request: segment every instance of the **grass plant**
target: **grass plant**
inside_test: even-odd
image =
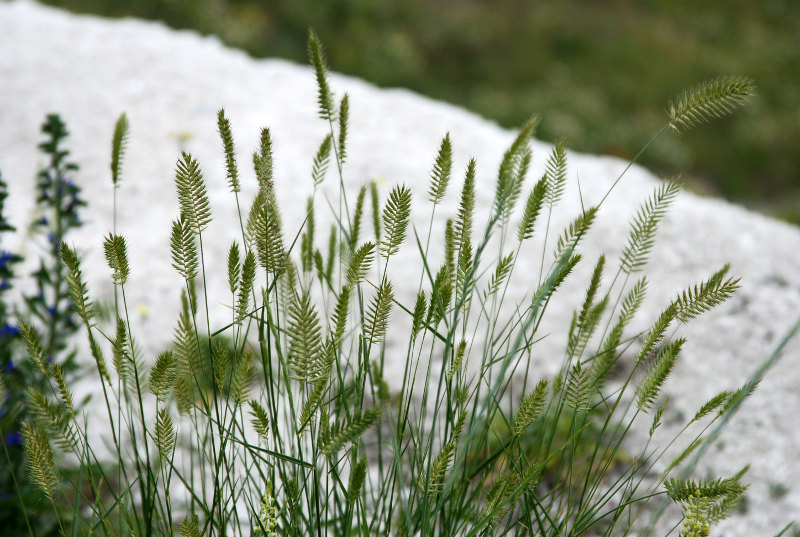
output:
[[[227,266],[229,319],[211,319],[207,286],[205,245],[216,227],[199,162],[186,152],[177,159],[175,181],[180,203],[170,234],[173,266],[185,282],[172,346],[154,358],[141,355],[128,318],[129,263],[122,229],[110,233],[102,244],[118,295],[115,322],[102,327],[83,277],[78,253],[65,242],[59,243],[69,297],[84,329],[101,392],[103,415],[87,417],[76,410],[68,384],[46,357],[40,331],[26,325],[22,331],[32,362],[48,377],[48,388],[34,395],[41,411],[21,426],[29,476],[54,507],[71,500],[77,518],[57,520],[62,535],[208,536],[527,535],[626,535],[652,527],[660,498],[668,498],[682,509],[683,536],[707,535],[712,525],[728,516],[745,491],[745,468],[731,477],[697,480],[683,474],[714,423],[723,423],[753,386],[722,393],[705,404],[675,437],[664,442],[654,436],[670,406],[660,393],[686,341],[675,334],[681,326],[729,298],[739,286],[726,265],[675,297],[645,333],[628,329],[645,296],[648,279],[639,276],[652,249],[657,228],[679,188],[672,182],[659,186],[635,214],[621,259],[596,259],[583,301],[576,305],[558,375],[544,379],[530,366],[541,322],[562,284],[583,259],[579,249],[603,204],[583,209],[561,234],[550,229],[550,218],[562,199],[568,166],[564,144],[555,145],[541,180],[525,186],[537,118],[526,123],[501,159],[492,206],[476,207],[474,160],[466,168],[456,213],[447,221],[440,257],[431,244],[433,218],[455,177],[450,136],[442,140],[427,189],[431,218],[427,232],[411,226],[412,190],[397,184],[382,201],[373,185],[352,193],[344,189],[348,148],[349,99],[337,99],[329,83],[323,46],[311,32],[308,51],[317,81],[319,117],[331,128],[312,161],[312,191],[300,229],[286,228],[275,193],[271,132],[264,128],[252,162],[259,193],[249,203],[240,197],[242,179],[229,119],[221,109],[217,119],[231,193],[237,200],[241,238],[230,245]],[[732,111],[754,91],[751,80],[721,77],[676,99],[662,130],[682,130]],[[517,259],[535,234],[545,235],[540,274],[526,296],[509,297],[507,293]],[[327,246],[316,247],[317,186],[337,175],[339,190]],[[403,296],[395,291],[398,253],[404,247],[418,252],[416,296]],[[115,184],[124,179],[121,164],[128,121],[120,120],[115,131],[111,167]],[[88,419],[102,419],[115,467],[89,438]],[[389,360],[405,364],[398,389],[389,388],[386,365]],[[645,446],[625,442],[633,429],[650,432]],[[675,446],[683,450],[675,460],[658,462]],[[60,470],[78,461],[79,477]],[[619,360],[623,353],[636,357],[630,365]],[[410,327],[402,337],[393,326]]]

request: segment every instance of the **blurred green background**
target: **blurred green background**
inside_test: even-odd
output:
[[[283,57],[303,63],[307,28],[313,26],[327,47],[331,69],[363,78],[382,86],[401,86],[469,108],[508,127],[517,127],[534,111],[544,118],[537,136],[551,142],[563,136],[571,149],[631,158],[664,123],[666,102],[684,89],[721,74],[738,74],[754,78],[759,94],[741,113],[677,137],[664,135],[641,162],[666,178],[680,175],[690,190],[717,195],[798,223],[800,217],[800,0],[563,0],[559,1],[481,0],[45,0],[50,4],[105,16],[132,16],[162,20],[171,26],[216,34],[226,43],[244,49],[257,57]]]

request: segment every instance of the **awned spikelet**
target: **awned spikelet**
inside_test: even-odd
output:
[[[176,166],[176,175],[175,182],[182,215],[193,232],[198,234],[205,230],[211,220],[210,204],[202,173],[197,162],[190,154],[183,152]]]
[[[83,278],[79,260],[76,252],[65,243],[62,242],[60,250],[61,257],[67,267],[68,271],[66,278],[68,286],[68,292],[73,304],[73,308],[78,315],[85,323],[89,323],[94,315],[94,310],[93,305],[89,298],[88,290]]]
[[[294,372],[296,379],[302,382],[309,380],[316,362],[320,359],[320,354],[322,350],[321,329],[317,313],[310,297],[306,292],[292,301],[289,310],[289,326],[288,333],[290,341],[289,362],[290,366]]]
[[[224,109],[220,109],[218,113],[218,131],[223,145],[223,149],[225,156],[225,162],[226,172],[230,188],[232,192],[236,193],[240,192],[239,174],[235,156],[235,148],[231,129],[230,122],[225,115]]]
[[[321,119],[331,121],[335,120],[334,97],[329,85],[327,73],[328,69],[324,49],[317,35],[313,30],[309,30],[307,47],[309,59],[314,71],[317,83],[318,95],[318,113]]]
[[[21,422],[21,433],[28,475],[36,486],[46,495],[49,500],[53,501],[60,482],[60,474],[55,462],[53,452],[44,430],[32,426],[26,422]]]
[[[521,436],[525,429],[543,414],[547,403],[547,394],[549,383],[545,378],[539,381],[533,392],[523,399],[515,417],[512,428],[512,433],[515,438]]]
[[[452,145],[449,133],[447,133],[441,143],[431,174],[431,179],[428,191],[430,201],[437,205],[444,197],[450,178],[452,166]]]
[[[116,123],[112,140],[112,155],[110,168],[112,173],[112,184],[116,187],[120,184],[122,163],[126,148],[129,134],[129,123],[126,114],[121,114]]]
[[[686,322],[713,308],[729,299],[739,287],[739,278],[725,278],[729,269],[729,264],[724,267],[700,284],[688,289],[681,293],[674,303],[676,318],[682,322]]]
[[[330,156],[332,145],[332,135],[328,134],[322,141],[314,158],[312,168],[312,180],[315,187],[320,185],[324,179],[328,169],[330,161]]]
[[[127,281],[130,271],[127,256],[127,249],[125,239],[121,235],[109,234],[104,241],[104,251],[109,268],[113,270],[112,279],[115,285],[124,285]]]
[[[660,223],[666,214],[667,210],[679,192],[681,187],[675,182],[668,182],[661,185],[641,207],[632,221],[628,242],[621,255],[620,263],[623,271],[628,274],[642,269],[646,263],[655,242],[655,234]]]
[[[354,416],[348,425],[340,429],[336,427],[332,427],[325,436],[320,435],[320,451],[326,455],[334,455],[348,444],[356,442],[363,434],[379,420],[383,409],[379,406],[377,406],[365,411],[361,416]]]
[[[346,159],[347,155],[348,127],[349,129],[349,95],[345,93],[340,103],[339,112],[339,118],[338,155],[340,165],[343,165]]]
[[[361,282],[366,275],[374,258],[374,244],[371,242],[367,242],[357,249],[350,259],[346,275],[348,285],[353,286]]]
[[[656,399],[664,383],[674,367],[681,349],[686,340],[684,339],[679,339],[659,349],[655,357],[654,362],[637,388],[637,408],[641,411],[648,411]]]
[[[388,322],[391,311],[393,298],[393,290],[391,282],[385,280],[380,286],[376,294],[368,307],[364,332],[365,337],[371,341],[376,343],[382,341],[388,327]]]
[[[401,245],[405,238],[411,211],[411,190],[405,186],[397,186],[391,192],[388,200],[382,214],[383,227],[385,232],[385,236],[380,245],[380,252],[383,257],[388,257],[398,252]]]
[[[186,280],[193,280],[197,275],[199,264],[198,254],[194,235],[191,231],[190,227],[184,218],[180,217],[178,220],[174,220],[172,224],[170,240],[171,247],[172,265],[181,276]]]
[[[683,93],[675,100],[669,103],[667,111],[670,119],[670,128],[679,134],[695,126],[708,122],[713,118],[719,118],[731,113],[745,102],[754,94],[755,84],[753,80],[745,77],[737,77],[723,76],[704,83]]]

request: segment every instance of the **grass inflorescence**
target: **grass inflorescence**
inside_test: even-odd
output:
[[[455,179],[452,137],[445,135],[433,163],[427,197],[432,206],[427,236],[411,224],[414,192],[404,184],[393,187],[384,201],[373,183],[351,193],[344,188],[350,107],[347,94],[336,106],[320,40],[311,32],[308,49],[318,86],[318,112],[330,129],[311,161],[312,190],[300,230],[285,225],[275,191],[271,134],[266,128],[252,160],[258,192],[247,207],[239,197],[245,176],[239,169],[230,121],[221,110],[217,119],[228,182],[239,207],[239,237],[227,250],[228,297],[208,296],[205,244],[216,227],[200,163],[187,152],[179,156],[174,177],[180,203],[170,233],[171,264],[182,279],[180,314],[175,322],[173,344],[156,357],[142,356],[131,332],[126,294],[131,271],[123,229],[109,234],[102,245],[118,298],[110,327],[101,326],[75,250],[63,243],[57,245],[64,290],[87,338],[102,395],[107,445],[117,460],[113,471],[90,441],[87,422],[77,410],[61,367],[48,360],[39,326],[19,323],[32,363],[46,379],[43,389],[28,390],[33,410],[21,427],[25,458],[31,480],[53,506],[71,506],[73,516],[56,521],[62,534],[162,536],[237,535],[622,535],[652,527],[662,497],[681,506],[685,535],[701,535],[731,513],[746,488],[743,471],[729,478],[693,482],[682,473],[689,455],[702,443],[710,426],[734,410],[741,398],[726,390],[705,404],[677,435],[663,443],[654,438],[669,407],[661,392],[686,343],[674,330],[731,297],[739,285],[725,267],[679,294],[643,334],[628,329],[646,294],[648,280],[632,276],[645,268],[658,226],[679,190],[674,181],[660,185],[635,214],[620,260],[599,257],[572,319],[558,375],[539,379],[530,359],[542,319],[582,257],[579,250],[603,205],[584,208],[560,234],[551,229],[551,218],[563,196],[569,167],[564,143],[554,146],[541,179],[526,187],[538,117],[531,118],[502,157],[493,204],[482,208],[475,205],[476,162],[470,160],[461,182],[458,209],[445,226],[442,261],[430,253],[434,214]],[[732,110],[753,87],[739,79],[723,79],[688,92],[671,107],[667,126],[680,131]],[[515,266],[532,237],[542,238],[540,273],[527,296],[508,297]],[[339,174],[339,204],[329,203],[333,223],[326,244],[318,247],[316,191],[331,170]],[[397,278],[410,279],[409,265],[395,266],[401,248],[418,252],[418,289],[408,297],[398,291]],[[122,115],[112,143],[112,181],[120,182],[128,121]],[[211,320],[208,303],[225,300],[231,317]],[[650,442],[636,446],[625,440],[631,430],[649,430]],[[673,445],[684,451],[668,465],[658,462]],[[401,378],[387,379],[389,361],[403,363]],[[474,214],[486,209],[485,226],[480,229]],[[409,334],[398,334],[394,326],[409,326]],[[80,473],[61,471],[77,462]],[[487,247],[500,244],[496,256]],[[700,432],[688,425],[703,422]]]

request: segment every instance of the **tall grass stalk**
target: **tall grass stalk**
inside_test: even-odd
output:
[[[229,319],[212,319],[207,290],[205,243],[215,226],[200,164],[186,152],[177,160],[176,179],[180,208],[171,231],[172,264],[184,281],[172,347],[155,357],[143,357],[134,343],[126,298],[129,270],[124,237],[115,229],[103,246],[120,297],[113,329],[99,326],[75,251],[62,245],[70,296],[84,324],[102,391],[111,447],[120,471],[110,480],[83,417],[73,411],[69,389],[41,355],[36,331],[26,330],[30,355],[49,376],[51,392],[36,395],[40,411],[26,428],[25,445],[32,477],[52,502],[72,502],[79,516],[63,534],[166,536],[232,535],[343,536],[392,535],[625,535],[644,527],[654,498],[667,497],[683,509],[683,535],[699,535],[730,513],[745,489],[744,470],[726,479],[695,481],[675,476],[693,449],[738,406],[739,396],[726,392],[705,406],[674,438],[664,441],[655,433],[670,408],[660,392],[681,352],[680,326],[729,298],[739,286],[724,267],[677,296],[647,331],[636,334],[628,327],[645,298],[647,280],[631,278],[646,265],[658,225],[679,190],[674,182],[659,187],[637,212],[621,259],[596,259],[583,302],[575,305],[566,348],[556,378],[541,379],[531,361],[540,337],[539,326],[560,287],[583,259],[579,251],[602,205],[583,208],[564,232],[550,238],[550,217],[562,197],[567,167],[564,144],[556,146],[543,178],[529,189],[519,209],[532,154],[529,143],[538,119],[526,124],[503,157],[484,229],[475,230],[475,162],[467,165],[457,213],[447,222],[441,259],[430,253],[434,216],[452,177],[452,141],[446,135],[431,169],[430,223],[425,233],[411,226],[412,190],[399,184],[382,204],[372,186],[372,237],[364,224],[367,185],[355,195],[345,192],[349,98],[334,101],[321,44],[312,32],[308,50],[317,81],[319,114],[330,130],[312,162],[312,189],[325,182],[331,153],[338,173],[338,203],[328,202],[333,224],[326,255],[315,244],[315,195],[311,195],[300,229],[285,229],[272,178],[272,137],[266,128],[252,160],[259,191],[247,211],[240,204],[240,175],[230,121],[221,110],[217,118],[231,191],[236,197],[242,239],[230,245],[227,263]],[[682,130],[733,110],[753,91],[746,79],[718,79],[682,96],[672,107],[664,129]],[[507,296],[516,261],[535,234],[542,240],[541,276],[527,296]],[[415,297],[396,293],[395,279],[414,275],[392,262],[402,247],[417,250],[419,286]],[[117,185],[128,124],[122,117],[115,132],[111,168]],[[59,466],[78,462],[85,471],[80,482],[59,481]],[[405,360],[401,378],[388,379],[387,361]],[[627,441],[633,430],[650,432],[644,446]],[[676,447],[685,452],[669,464],[658,461]],[[399,338],[394,327],[408,325],[411,332]],[[602,275],[615,271],[610,286]]]

